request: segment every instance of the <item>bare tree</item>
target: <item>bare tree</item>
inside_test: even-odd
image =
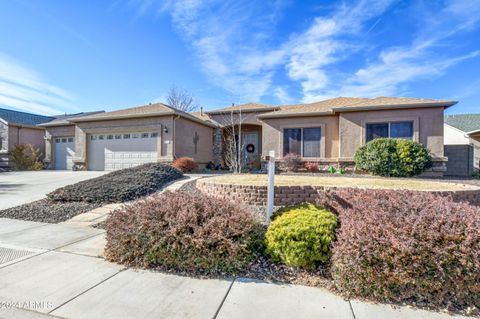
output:
[[[199,107],[198,103],[194,99],[193,95],[186,90],[175,86],[172,86],[168,91],[166,99],[168,104],[178,110],[186,112],[191,112],[197,110]]]
[[[224,119],[221,121],[223,125],[224,137],[223,141],[224,145],[224,158],[225,164],[229,167],[232,172],[236,174],[241,173],[244,165],[243,157],[244,143],[242,139],[242,111],[241,106],[237,113],[234,114],[233,109],[228,115],[226,114]],[[234,115],[238,115],[237,120]]]

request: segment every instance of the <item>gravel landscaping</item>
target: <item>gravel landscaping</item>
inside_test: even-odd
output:
[[[182,177],[183,173],[169,165],[158,163],[150,163],[131,168],[115,171],[101,176],[63,187],[59,188],[48,194],[48,198],[0,211],[0,217],[42,222],[53,223],[63,222],[75,216],[92,210],[110,203],[131,201],[151,194],[160,190],[167,184]]]
[[[169,183],[184,176],[182,172],[169,165],[158,163],[151,163],[129,168],[115,171],[99,177],[87,180],[60,188],[48,194],[48,197],[57,201],[79,201],[105,203],[116,203],[130,201],[156,192]]]
[[[85,213],[103,205],[104,204],[99,203],[75,202],[58,202],[48,199],[44,199],[0,211],[0,218],[8,218],[40,222],[53,223],[57,223],[65,221],[79,214]]]

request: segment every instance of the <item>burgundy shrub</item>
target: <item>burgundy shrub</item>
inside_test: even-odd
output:
[[[304,167],[307,171],[314,172],[315,172],[319,170],[319,164],[315,162],[306,162],[304,163]]]
[[[182,157],[175,159],[172,164],[172,166],[178,169],[184,173],[188,173],[194,171],[198,169],[198,165],[194,160],[193,158],[187,157]]]
[[[347,295],[368,298],[383,302],[412,302],[452,308],[475,306],[480,308],[480,208],[464,203],[453,202],[450,198],[422,192],[347,189],[324,195],[319,202],[336,210],[339,215],[340,227],[337,233],[337,241],[333,244],[332,273],[336,286]]]
[[[113,213],[106,222],[106,236],[107,242],[105,254],[108,260],[131,266],[147,268],[151,267],[197,274],[233,274],[244,269],[256,255],[262,244],[264,229],[258,220],[246,209],[229,201],[201,195],[165,192],[151,199],[137,202]]]

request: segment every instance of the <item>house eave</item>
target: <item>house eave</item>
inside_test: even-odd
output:
[[[33,129],[42,130],[45,129],[36,125],[28,125],[17,123],[12,122],[8,122],[7,125],[11,127],[28,128]]]
[[[300,112],[280,113],[280,111],[277,115],[275,112],[264,114],[258,116],[259,119],[280,118],[299,117],[325,116],[332,115],[335,114],[331,111],[327,112],[322,111],[324,112]]]
[[[471,131],[465,133],[466,136],[469,136],[475,134],[480,133],[480,129],[475,130]]]
[[[118,120],[133,119],[155,117],[168,116],[172,116],[177,115],[179,116],[206,126],[213,127],[217,127],[215,124],[204,121],[195,117],[182,112],[168,111],[170,112],[157,112],[141,114],[117,115],[101,117],[81,117],[72,119],[67,121],[73,124],[78,123],[92,122],[105,121]],[[67,123],[62,125],[68,125]],[[56,124],[51,126],[57,126]]]
[[[408,104],[386,105],[371,106],[351,107],[345,107],[333,108],[333,112],[349,112],[364,111],[387,110],[401,109],[418,108],[442,107],[447,108],[454,105],[458,103],[457,101],[450,101],[446,102],[433,102],[429,103],[411,104],[413,103]]]
[[[263,108],[249,109],[223,110],[219,110],[205,111],[206,114],[211,115],[216,115],[229,114],[231,113],[236,114],[241,112],[242,113],[247,113],[266,112],[271,112],[279,109],[279,107],[265,107]]]

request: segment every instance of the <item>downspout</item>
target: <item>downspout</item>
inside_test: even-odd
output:
[[[17,129],[17,146],[20,145],[20,131],[22,127],[20,126],[18,126]]]
[[[173,117],[172,128],[172,160],[176,159],[175,158],[175,153],[176,155],[175,148],[176,142],[175,135],[176,127],[175,122],[179,117],[180,119],[180,115],[176,114],[177,115]]]

